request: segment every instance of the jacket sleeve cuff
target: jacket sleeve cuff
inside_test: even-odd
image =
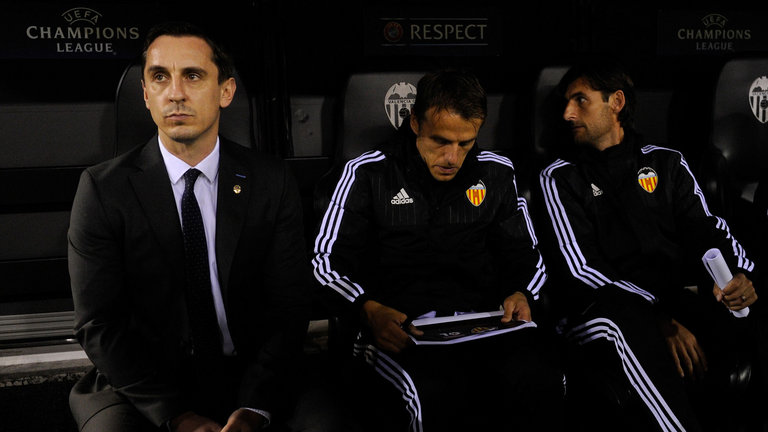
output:
[[[351,305],[349,312],[350,312],[350,316],[356,317],[360,317],[364,303],[370,299],[370,297],[367,293],[363,293],[357,297]]]

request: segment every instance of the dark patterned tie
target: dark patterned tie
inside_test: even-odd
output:
[[[185,188],[182,198],[182,219],[185,253],[185,260],[187,276],[187,300],[192,339],[193,354],[197,356],[210,356],[221,352],[220,334],[217,321],[211,288],[206,238],[201,213],[194,192],[194,183],[201,172],[195,168],[191,168],[184,174]]]

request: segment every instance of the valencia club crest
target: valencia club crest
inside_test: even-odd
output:
[[[768,77],[763,76],[756,79],[752,84],[749,91],[749,103],[754,116],[762,123],[768,123]]]
[[[645,191],[649,193],[653,193],[657,186],[659,181],[657,173],[653,169],[648,167],[643,167],[638,172],[638,183]]]
[[[477,207],[483,203],[486,193],[486,187],[482,181],[478,181],[478,183],[466,190],[466,194],[467,198],[472,205]]]

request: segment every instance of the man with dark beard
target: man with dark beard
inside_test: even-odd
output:
[[[634,130],[635,94],[633,82],[620,65],[605,58],[572,66],[558,85],[565,102],[563,118],[570,125],[574,143],[565,156],[543,169],[540,176],[542,212],[551,225],[543,236],[542,249],[553,268],[552,305],[562,317],[559,328],[569,342],[568,393],[576,430],[636,430],[691,431],[704,430],[705,419],[698,417],[698,402],[730,407],[742,414],[742,408],[715,398],[712,393],[688,393],[687,388],[695,381],[698,389],[717,388],[719,378],[738,352],[757,352],[761,307],[754,284],[756,267],[737,240],[731,235],[725,220],[712,214],[683,155],[673,149],[643,144],[641,136]],[[704,281],[701,257],[711,248],[719,248],[735,277],[725,286],[699,284],[698,294],[687,288]],[[729,410],[708,410],[720,422],[731,422]],[[613,402],[607,404],[599,391],[608,392]],[[699,394],[703,399],[689,398],[689,394]],[[749,307],[751,314],[739,318]]]

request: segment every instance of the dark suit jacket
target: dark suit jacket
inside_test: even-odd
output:
[[[182,386],[189,378],[180,373],[188,361],[188,329],[184,290],[184,251],[180,222],[167,172],[155,137],[145,145],[83,172],[73,205],[69,234],[69,266],[75,310],[75,335],[96,367],[78,383],[69,398],[74,417],[80,426],[102,408],[127,400],[157,426],[192,407]],[[221,138],[216,227],[216,254],[220,281],[230,330],[239,358],[245,362],[237,404],[273,412],[285,378],[291,374],[291,361],[300,355],[308,318],[307,289],[311,275],[304,240],[301,203],[294,179],[280,160],[252,151]]]

